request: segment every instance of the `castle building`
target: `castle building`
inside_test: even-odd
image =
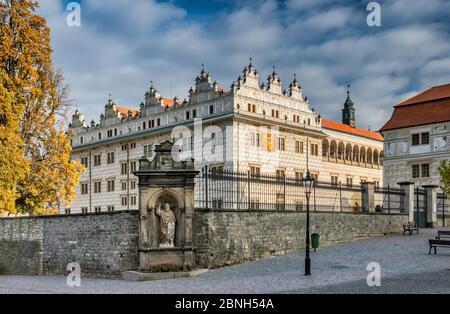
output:
[[[303,178],[307,168],[307,158],[310,171],[317,180],[335,184],[358,185],[362,180],[382,184],[382,162],[383,139],[380,133],[356,128],[355,110],[349,94],[343,110],[343,123],[323,119],[311,107],[307,98],[303,97],[303,90],[296,78],[290,84],[287,91],[283,89],[282,81],[275,70],[268,77],[267,82],[261,84],[259,73],[251,62],[228,90],[221,87],[204,68],[195,81],[195,87],[190,89],[186,100],[163,98],[152,84],[145,96],[145,100],[138,109],[119,107],[111,98],[107,103],[98,123],[92,121],[89,125],[80,112],[76,111],[71,122],[72,158],[81,162],[86,168],[76,189],[76,199],[66,213],[92,212],[137,209],[138,203],[137,179],[132,173],[137,169],[139,160],[143,157],[152,159],[154,146],[169,139],[182,149],[179,158],[193,158],[197,169],[207,166],[211,169],[224,169],[236,171],[248,171],[254,174],[269,173],[280,176]]]
[[[384,160],[384,173],[385,185],[395,186],[400,181],[414,182],[416,186],[433,185],[440,186],[439,165],[442,160],[448,160],[450,155],[449,139],[450,135],[450,84],[433,87],[395,106],[393,115],[381,130],[385,139],[384,148],[386,152]]]

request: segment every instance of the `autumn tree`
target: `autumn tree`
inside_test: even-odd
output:
[[[80,164],[70,159],[71,152],[70,141],[62,126],[70,101],[68,97],[69,89],[65,83],[61,72],[54,70],[52,63],[52,50],[50,44],[50,31],[44,18],[36,14],[37,3],[30,0],[0,0],[0,70],[6,74],[9,84],[7,89],[13,107],[20,109],[16,116],[19,120],[19,132],[21,140],[18,144],[22,149],[29,175],[16,177],[16,208],[18,212],[33,214],[53,213],[61,206],[65,206],[74,199],[74,187],[78,184],[81,168]]]
[[[0,212],[15,213],[16,209],[15,202],[19,196],[18,187],[18,181],[23,180],[29,169],[28,162],[24,157],[24,151],[23,142],[19,132],[20,122],[23,110],[23,106],[15,102],[14,94],[9,90],[10,86],[8,77],[4,71],[0,70]]]

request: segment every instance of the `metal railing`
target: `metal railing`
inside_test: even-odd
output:
[[[440,216],[442,220],[442,226],[446,226],[446,221],[450,221],[450,201],[448,197],[444,194],[442,193],[438,193],[437,196],[437,212],[438,216]]]
[[[282,210],[291,211],[306,211],[306,198],[303,178],[299,178],[266,174],[253,174],[249,172],[238,172],[226,170],[212,170],[204,167],[196,180],[195,207],[213,210],[247,210],[278,211]],[[315,182],[311,197],[311,211],[358,212],[363,211],[361,200],[361,186],[350,186],[321,182]]]
[[[405,206],[403,201],[405,194],[404,190],[388,186],[384,188],[380,187],[375,187],[375,197],[376,211],[390,214],[391,213],[403,213],[405,210]]]

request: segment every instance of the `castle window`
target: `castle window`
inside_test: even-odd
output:
[[[131,206],[135,206],[137,203],[137,196],[134,195],[130,197],[130,204]]]
[[[107,137],[110,138],[113,136],[113,130],[108,130],[107,133]]]
[[[304,143],[300,141],[296,141],[295,144],[295,152],[298,154],[303,154],[304,152]]]
[[[114,192],[115,190],[115,181],[113,180],[108,180],[107,183],[107,192]]]
[[[88,193],[88,184],[86,183],[82,183],[81,186],[81,194],[83,195],[87,195]]]
[[[420,145],[420,134],[412,134],[412,146],[415,146]]]
[[[102,134],[100,131],[98,134],[98,140],[101,140],[102,138]]]
[[[276,172],[276,176],[278,179],[282,179],[285,178],[285,174],[286,176],[285,170],[277,170]]]
[[[146,130],[147,129],[147,125],[146,122],[143,122],[143,130]]]
[[[128,200],[127,196],[122,196],[121,199],[121,205],[123,206],[127,206],[128,204]]]
[[[251,133],[251,146],[256,147],[260,147],[261,145],[261,137],[260,133],[254,132],[255,133]]]
[[[88,158],[86,157],[82,157],[81,160],[81,164],[86,168],[88,168]]]
[[[253,176],[260,176],[261,172],[261,168],[258,166],[250,166],[250,174]]]
[[[94,193],[97,194],[101,193],[101,183],[100,181],[98,182],[94,182]]]
[[[336,186],[340,183],[339,182],[338,176],[333,175],[332,177],[331,175],[331,184]]]
[[[192,112],[192,115],[194,119],[197,117],[197,110],[194,109]]]
[[[80,137],[80,144],[83,144],[84,142],[84,138],[82,137]]]
[[[422,133],[421,136],[421,144],[424,145],[428,145],[430,143],[429,140],[429,134],[427,131],[426,133]]]
[[[349,177],[347,177],[346,181],[347,187],[352,187],[353,185],[353,178]],[[378,183],[379,185],[379,182]]]
[[[87,214],[88,212],[88,208],[87,207],[83,207],[82,206],[81,211],[83,214]]]
[[[115,211],[115,207],[113,206],[108,206],[108,212],[114,212]]]
[[[317,144],[313,144],[312,142],[311,147],[311,155],[314,156],[319,156],[319,145]]]
[[[101,211],[101,207],[95,207],[95,213],[100,213]]]
[[[107,153],[107,164],[114,164],[115,160],[115,153],[113,152],[109,152],[111,153]]]
[[[277,147],[279,151],[285,151],[286,146],[285,145],[286,139],[281,137],[278,137],[277,140]]]
[[[157,120],[157,127],[160,127],[161,125],[161,120],[159,117]]]
[[[209,108],[209,113],[210,115],[214,114],[214,107],[212,104]]]
[[[420,178],[420,165],[412,165],[412,177],[415,179]]]
[[[117,129],[114,129],[114,136],[117,136]]]
[[[429,178],[430,176],[430,165],[428,164],[422,164],[421,167],[421,172],[422,178]]]
[[[128,173],[128,164],[126,163],[122,163],[121,166],[121,175],[127,175]]]
[[[94,167],[102,166],[101,165],[101,155],[95,155],[94,158]]]

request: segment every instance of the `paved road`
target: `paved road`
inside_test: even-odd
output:
[[[191,278],[140,283],[126,282],[120,280],[82,279],[82,286],[78,288],[71,288],[66,285],[65,277],[55,276],[30,277],[10,276],[0,277],[0,293],[109,293],[113,294],[130,293],[172,293],[195,294],[200,293],[237,294],[294,293],[450,293],[450,249],[441,249],[438,255],[428,255],[428,239],[434,236],[436,230],[423,230],[421,235],[412,237],[395,235],[357,241],[324,248],[312,255],[313,277],[303,277],[303,266],[304,252],[298,252],[216,270]],[[372,262],[380,263],[382,275],[381,287],[369,288],[365,282],[368,274],[367,265]]]

